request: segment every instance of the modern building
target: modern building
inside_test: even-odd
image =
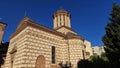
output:
[[[85,47],[86,53],[86,57],[89,58],[90,58],[91,55],[92,57],[93,53],[91,44],[92,43],[86,40],[84,40],[84,44],[86,48]]]
[[[94,46],[92,47],[93,53],[94,54],[99,55],[99,56],[103,53],[105,52],[104,47],[105,46]]]
[[[27,17],[23,18],[20,22],[15,31],[10,37],[10,44],[8,50],[6,59],[4,68],[57,68],[59,67],[59,63],[63,62],[63,64],[67,62],[69,62],[72,66],[72,68],[77,68],[77,62],[85,57],[84,53],[86,52],[84,44],[84,39],[80,36],[77,35],[77,31],[76,33],[71,27],[71,23],[70,21],[71,17],[70,13],[63,9],[61,9],[57,11],[53,14],[53,19],[54,29],[51,29],[43,26],[37,23],[31,19]]]

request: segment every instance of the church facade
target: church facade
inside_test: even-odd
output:
[[[84,39],[76,34],[78,33],[71,29],[71,25],[70,18],[71,18],[70,13],[63,9],[61,9],[57,11],[53,14],[53,19],[54,29],[50,29],[41,25],[37,23],[31,19],[27,17],[23,18],[16,29],[16,30],[10,37],[10,44],[8,50],[6,59],[5,63],[4,68],[58,68],[60,62],[63,62],[63,64],[67,62],[71,62],[72,68],[77,68],[77,62],[81,59],[85,59],[86,55],[86,52],[84,43]]]

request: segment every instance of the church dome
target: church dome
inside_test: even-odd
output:
[[[62,8],[60,8],[60,9],[56,11],[53,15],[53,19],[54,17],[55,16],[59,14],[65,14],[71,18],[71,17],[70,13]]]
[[[57,10],[56,13],[69,13],[67,11],[61,8],[62,9]]]
[[[54,13],[55,14],[64,13],[67,14],[71,14],[69,12],[62,8],[61,8]]]
[[[65,26],[69,28],[71,27],[70,20],[71,16],[70,13],[65,10],[61,8],[60,9],[56,11],[53,15],[54,27],[54,29],[61,28],[59,27]]]

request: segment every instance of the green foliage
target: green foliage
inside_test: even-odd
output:
[[[106,54],[104,55],[106,55],[110,62],[111,63],[120,63],[120,6],[118,6],[118,5],[114,3],[113,5],[113,9],[110,15],[111,17],[108,19],[110,20],[105,29],[106,31],[106,33],[104,37],[103,36],[103,40],[105,47]]]
[[[99,63],[101,64],[106,62],[104,59],[104,57],[101,57],[97,55],[93,56],[92,55],[91,60],[92,62],[100,64]]]
[[[108,58],[107,58],[105,53],[102,53],[100,58],[105,62],[109,62]]]
[[[91,61],[87,60],[83,60],[85,59],[81,60],[78,62],[78,68],[92,68],[93,66]]]
[[[8,49],[9,43],[10,42],[4,42],[6,43],[2,43],[0,46],[0,68],[2,63],[3,64],[4,64],[4,60],[3,57],[5,57]]]
[[[119,64],[117,64],[109,63],[107,58],[104,54],[100,56],[96,55],[91,56],[90,60],[80,60],[78,63],[78,68],[119,68],[120,67]]]
[[[10,42],[4,42],[6,43],[2,43],[0,46],[0,56],[2,54],[6,54],[8,49],[9,43]]]
[[[4,56],[0,55],[0,68],[2,63],[3,65],[4,62],[3,57]]]

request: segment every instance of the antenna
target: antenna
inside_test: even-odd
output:
[[[25,18],[27,15],[27,10],[25,10],[24,15]]]
[[[0,18],[0,22],[2,19],[3,18]]]
[[[60,5],[60,9],[63,9],[62,5],[61,7]]]

